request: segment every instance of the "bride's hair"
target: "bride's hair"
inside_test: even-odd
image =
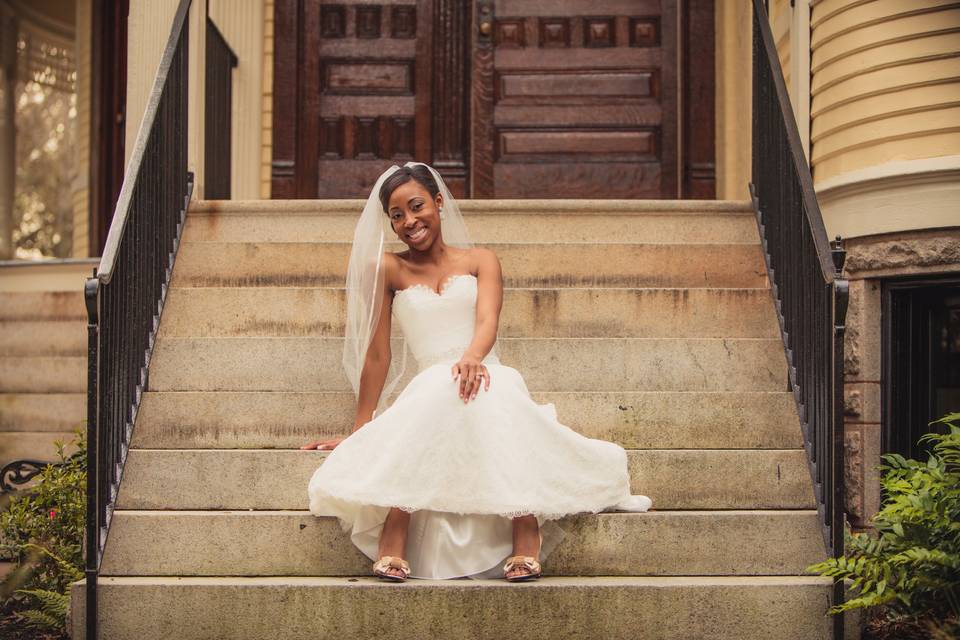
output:
[[[379,197],[384,213],[388,213],[390,197],[395,189],[408,182],[412,179],[425,188],[434,200],[440,189],[429,168],[423,164],[418,164],[411,167],[407,166],[401,167],[384,181],[379,192]]]

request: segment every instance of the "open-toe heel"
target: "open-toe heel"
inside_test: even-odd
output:
[[[373,572],[378,578],[396,582],[403,582],[409,577],[410,571],[410,567],[406,560],[398,556],[383,556],[372,565]],[[389,568],[399,569],[402,575],[396,575],[388,573]]]
[[[510,582],[516,582],[534,580],[540,578],[542,574],[541,564],[532,556],[526,556],[518,555],[509,557],[503,568],[505,576],[505,579]],[[506,576],[513,568],[524,566],[530,573],[520,574],[512,576]]]

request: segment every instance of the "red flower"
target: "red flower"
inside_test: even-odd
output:
[[[54,519],[56,515],[56,511],[54,510],[50,510],[49,514],[49,518],[52,520]]]

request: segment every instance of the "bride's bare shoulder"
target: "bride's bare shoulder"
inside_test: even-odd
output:
[[[497,255],[492,249],[485,247],[474,247],[469,250],[470,254],[471,260],[478,268],[482,266],[492,267],[495,266],[498,270],[500,264]]]
[[[383,266],[384,279],[387,285],[387,288],[391,290],[395,288],[394,284],[396,279],[396,275],[400,269],[400,257],[395,253],[384,251],[381,262]]]

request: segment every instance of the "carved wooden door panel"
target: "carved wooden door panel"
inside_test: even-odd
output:
[[[643,0],[552,0],[475,0],[472,86],[473,146],[471,158],[473,195],[481,197],[678,198],[678,41],[680,32],[676,2]]]
[[[390,164],[416,160],[433,164],[457,197],[673,198],[714,196],[713,57],[713,0],[296,0],[275,0],[272,189],[273,198],[315,198],[366,197],[377,176]]]
[[[376,3],[318,0],[277,0],[277,21],[275,109],[286,113],[274,113],[275,133],[273,167],[273,197],[315,197],[324,198],[365,197],[379,174],[393,163],[402,164],[413,159],[431,158],[431,22],[432,0],[381,0]],[[294,42],[280,40],[293,34]]]

